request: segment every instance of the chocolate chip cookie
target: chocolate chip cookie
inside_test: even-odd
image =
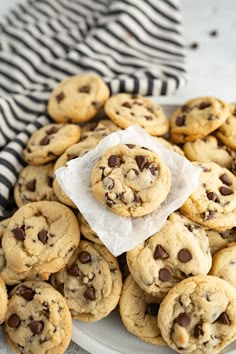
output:
[[[163,299],[170,289],[177,283],[183,279],[193,275],[206,274],[210,271],[212,261],[209,246],[208,239],[204,229],[179,213],[171,213],[161,230],[139,245],[132,250],[127,252],[127,260],[130,271],[134,279],[141,288],[148,293],[161,299]]]
[[[78,212],[78,217],[80,228],[81,234],[87,239],[98,244],[103,244],[102,242],[94,230],[92,230],[92,229],[86,220],[80,212]]]
[[[233,160],[236,156],[236,152],[228,147],[220,145],[217,140],[213,135],[209,135],[209,136],[198,139],[192,142],[186,142],[183,147],[186,156],[190,161],[209,162],[214,162],[225,168],[231,169]]]
[[[28,272],[22,273],[18,273],[9,268],[8,268],[5,255],[5,252],[2,246],[2,238],[11,218],[9,218],[0,222],[0,276],[3,280],[6,285],[14,285],[19,283],[23,280],[27,278],[31,278],[32,275]]]
[[[8,299],[7,290],[4,282],[2,278],[0,276],[0,299],[1,303],[0,310],[0,324],[2,324],[5,320],[6,313],[8,304]]]
[[[118,145],[108,149],[103,155],[93,168],[92,175],[92,185],[93,193],[96,199],[115,213],[122,216],[128,216],[137,217],[145,215],[157,209],[167,196],[169,192],[171,183],[171,178],[169,168],[160,159],[157,154],[144,147],[130,144]]]
[[[19,207],[31,202],[44,201],[42,200],[52,201],[56,201],[57,199],[52,186],[54,173],[54,167],[53,163],[49,163],[45,165],[37,166],[29,165],[22,169],[20,173],[17,181],[14,188],[14,198],[17,205]]]
[[[62,167],[66,166],[67,162],[78,157],[81,157],[86,154],[89,150],[94,149],[98,142],[98,140],[91,138],[87,138],[86,141],[82,141],[69,147],[57,160],[54,167],[54,172],[61,167]],[[73,202],[64,192],[58,183],[56,178],[54,178],[53,185],[54,192],[59,201],[73,208],[77,208],[75,204]]]
[[[161,335],[168,345],[176,351],[180,353],[203,354],[215,354],[220,352],[223,348],[236,339],[236,290],[227,282],[216,277],[204,275],[191,277],[176,285],[167,295],[161,304],[158,315],[158,325],[161,331]]]
[[[212,255],[214,255],[216,252],[225,247],[229,244],[233,242],[236,242],[236,228],[234,228],[232,229],[221,232],[213,230],[206,230],[207,235],[208,235],[210,250]]]
[[[227,118],[225,122],[221,125],[219,129],[217,130],[216,135],[224,144],[234,150],[236,150],[236,103],[229,105],[229,109],[230,113]]]
[[[126,280],[123,286],[122,292],[119,303],[120,315],[123,323],[129,332],[146,342],[159,346],[165,345],[160,333],[160,330],[157,325],[157,317],[159,306],[158,299],[146,293],[136,284],[131,275],[129,275]]]
[[[56,159],[60,155],[70,146],[78,142],[80,138],[81,130],[79,126],[72,124],[50,124],[41,128],[34,132],[28,141],[27,145],[23,152],[23,156],[25,160],[28,164],[35,165],[41,165]]]
[[[163,135],[168,132],[169,124],[167,118],[164,112],[160,106],[149,99],[140,95],[134,95],[126,93],[120,93],[109,98],[104,107],[106,113],[109,118],[117,125],[123,129],[135,124],[139,124],[143,128],[150,134],[155,136],[159,136]]]
[[[72,211],[67,207],[56,202],[41,201],[28,204],[20,208],[11,218],[2,240],[2,244],[5,254],[7,266],[17,273],[28,272],[38,274],[43,279],[48,279],[50,273],[56,272],[64,266],[69,260],[73,252],[78,245],[80,238],[80,234],[78,222]]]
[[[93,138],[97,140],[101,140],[102,139],[108,135],[121,129],[110,120],[106,119],[102,119],[97,122],[89,123],[83,126],[82,128],[81,137],[81,141],[86,139],[89,138]]]
[[[235,243],[230,243],[224,248],[215,253],[214,257],[213,258],[212,267],[210,273],[210,274],[218,277],[223,279],[227,281],[233,286],[236,288],[236,243],[234,242]]]
[[[65,300],[59,292],[54,289],[51,285],[40,281],[27,281],[15,287],[11,292],[10,296],[5,325],[8,342],[15,353],[49,354],[63,354],[71,341],[72,333],[72,322],[71,315]]]
[[[62,293],[66,300],[73,318],[76,318],[86,322],[94,322],[107,316],[117,305],[121,294],[122,282],[121,273],[116,259],[104,246],[86,241],[81,241],[79,246],[66,267],[57,273],[52,275],[51,281],[53,285]]]
[[[159,137],[156,137],[157,141],[164,145],[166,148],[182,156],[185,156],[184,151],[178,146],[169,142],[169,141],[163,138]]]
[[[191,219],[207,227],[208,228],[220,231],[224,231],[232,228],[236,226],[236,177],[228,170],[219,166],[215,163],[201,163],[193,162],[194,166],[200,167],[202,170],[200,176],[198,188],[194,191],[181,207],[181,211]]]
[[[72,76],[64,80],[55,87],[49,99],[48,108],[48,113],[55,121],[61,123],[70,122],[84,122],[94,117],[97,112],[101,109],[108,98],[110,94],[108,86],[105,83],[100,77],[94,74],[85,74],[81,75]]]
[[[200,97],[188,101],[181,107],[176,110],[173,114],[170,121],[170,134],[172,142],[177,143],[183,143],[187,141],[193,141],[208,135],[215,130],[221,126],[226,120],[229,115],[229,109],[227,104],[221,100],[213,97]]]

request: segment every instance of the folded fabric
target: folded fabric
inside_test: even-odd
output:
[[[30,135],[37,129],[50,121],[46,109],[48,99],[51,91],[56,84],[67,76],[81,73],[85,71],[94,72],[103,77],[109,87],[112,94],[123,91],[148,95],[163,95],[172,94],[178,87],[182,87],[186,82],[185,51],[181,16],[178,0],[25,0],[19,3],[0,23],[1,32],[0,73],[0,217],[6,217],[14,205],[10,193],[15,183],[19,171],[24,165],[21,154]]]

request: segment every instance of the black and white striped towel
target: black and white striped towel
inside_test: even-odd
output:
[[[0,217],[6,217],[13,206],[11,194],[12,186],[16,183],[17,174],[24,164],[21,155],[23,149],[29,137],[36,129],[49,122],[46,111],[46,106],[51,90],[56,84],[67,76],[84,71],[92,71],[102,76],[108,85],[112,94],[121,91],[151,95],[165,95],[173,93],[178,87],[182,87],[186,83],[185,53],[182,24],[178,0],[23,0],[0,22],[1,36],[0,43],[1,47],[0,56]]]

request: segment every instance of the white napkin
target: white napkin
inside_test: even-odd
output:
[[[168,149],[159,142],[138,125],[134,125],[126,129],[111,134],[106,137],[92,150],[82,157],[69,161],[66,167],[59,168],[56,172],[56,177],[63,190],[75,204],[83,215],[91,227],[114,256],[118,255],[133,248],[161,229],[165,222],[169,214],[178,209],[188,197],[198,186],[199,175],[201,170],[193,166],[187,159]],[[170,191],[166,199],[157,210],[145,216],[136,218],[124,217],[119,216],[98,202],[93,196],[91,182],[91,174],[93,166],[96,162],[107,149],[113,146],[127,143],[139,145],[146,147],[157,153],[160,157],[168,166],[170,170],[172,179]]]

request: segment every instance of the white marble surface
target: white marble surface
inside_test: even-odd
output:
[[[197,50],[188,49],[189,81],[185,88],[178,91],[172,99],[178,101],[200,95],[214,95],[229,101],[236,101],[235,81],[236,77],[236,47],[235,43],[236,29],[236,18],[235,14],[236,8],[236,0],[230,0],[224,1],[220,0],[181,0],[181,4],[183,12],[184,20],[185,33],[187,45],[189,45],[193,42],[197,42],[199,46]],[[9,8],[13,7],[17,0],[0,0],[0,16],[6,13]],[[0,330],[0,354],[11,354],[10,349],[6,347],[3,337]],[[86,354],[86,352],[74,344],[69,347],[67,354]],[[209,32],[214,29],[217,29],[220,36],[214,37],[209,36]]]

